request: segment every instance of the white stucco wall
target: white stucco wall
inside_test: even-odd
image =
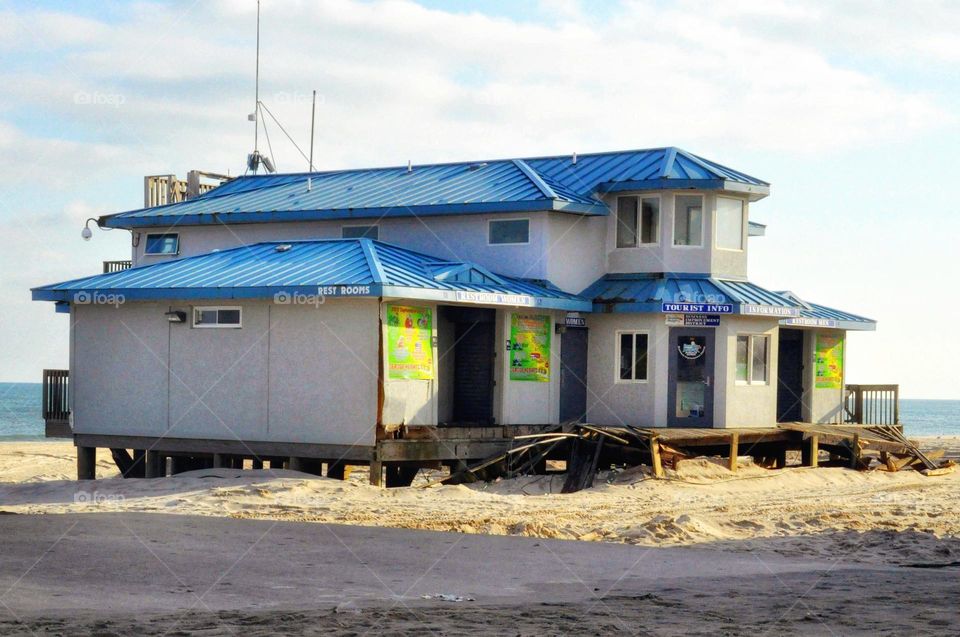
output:
[[[844,340],[844,359],[843,363],[844,381],[841,385],[845,385],[846,359],[847,352],[846,343],[846,332],[842,330],[820,329],[816,330],[805,330],[804,349],[804,371],[805,403],[804,420],[817,423],[842,423],[844,418],[843,409],[844,389],[816,389],[816,334],[823,334],[834,336],[842,336]]]
[[[440,374],[440,355],[437,345],[433,345],[434,379],[427,380],[390,379],[387,367],[386,345],[388,337],[388,327],[386,319],[387,305],[392,304],[430,308],[432,315],[432,342],[437,343],[438,316],[437,305],[433,303],[396,299],[381,304],[382,336],[384,347],[384,355],[381,361],[384,387],[383,425],[436,425],[438,421]]]
[[[745,208],[742,242],[744,248],[741,252],[716,248],[716,216],[717,194],[694,191],[666,191],[659,193],[624,192],[608,195],[604,200],[612,211],[607,220],[605,243],[607,258],[607,271],[615,273],[659,272],[696,273],[710,273],[723,277],[744,278],[747,274],[747,235],[748,205],[745,198],[728,195],[723,196],[743,199]],[[644,245],[633,248],[616,248],[617,200],[618,196],[660,196],[659,243],[650,245]],[[704,195],[703,236],[703,245],[698,247],[690,246],[674,246],[674,216],[676,195]]]
[[[548,230],[549,217],[566,218],[556,222],[563,224],[581,217],[557,213],[534,212],[530,213],[516,213],[438,216],[368,219],[197,226],[178,226],[170,230],[180,233],[180,254],[175,256],[143,255],[147,233],[162,232],[164,228],[136,230],[141,235],[138,245],[132,249],[134,264],[142,265],[207,253],[215,249],[226,249],[264,241],[277,241],[340,238],[342,226],[378,225],[380,240],[437,257],[476,262],[500,274],[546,280],[551,258],[562,259],[566,255],[548,250],[552,232]],[[530,219],[529,245],[488,245],[488,222],[492,219]]]
[[[715,390],[715,428],[770,427],[776,425],[778,345],[778,319],[740,316],[722,316],[720,327],[716,329],[716,358],[717,369]],[[766,383],[745,384],[736,381],[736,339],[738,335],[768,335],[768,370]]]
[[[666,426],[667,388],[668,332],[662,315],[648,314],[613,313],[586,315],[589,335],[587,411],[587,422],[611,426],[627,424],[643,427]],[[648,380],[644,382],[619,381],[616,354],[617,333],[621,330],[632,330],[648,332]]]
[[[548,310],[536,310],[531,308],[505,309],[498,312],[497,347],[498,374],[497,385],[500,389],[499,396],[495,396],[495,410],[499,409],[498,423],[508,425],[537,424],[557,424],[559,420],[559,396],[561,339],[555,332],[555,324],[561,320],[564,313]],[[510,359],[506,351],[506,339],[510,339],[511,314],[514,312],[548,315],[551,319],[551,340],[550,377],[548,382],[509,380]]]
[[[319,306],[281,306],[263,302],[236,304],[243,306],[242,329],[201,329],[168,322],[163,314],[170,308],[190,312],[193,305],[235,305],[227,303],[127,303],[117,308],[109,306],[75,306],[72,329],[74,412],[74,426],[76,433],[283,441],[337,444],[374,444],[377,398],[377,302],[372,299],[336,299]]]

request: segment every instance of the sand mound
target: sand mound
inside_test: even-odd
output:
[[[71,481],[74,458],[72,448],[65,443],[0,443],[0,510],[17,513],[136,511],[294,520],[625,543],[653,546],[707,544],[734,550],[771,550],[786,554],[903,563],[939,563],[960,560],[960,513],[955,505],[960,473],[930,479],[915,472],[858,472],[838,468],[765,470],[742,458],[736,474],[717,459],[693,459],[667,470],[665,479],[654,479],[642,468],[600,473],[593,489],[561,496],[564,475],[534,476],[490,483],[385,490],[369,486],[362,471],[346,482],[290,471],[198,470],[163,479],[120,479],[105,459],[98,463],[98,481]]]

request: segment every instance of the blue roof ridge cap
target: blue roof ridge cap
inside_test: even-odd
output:
[[[675,147],[670,147],[665,149],[666,153],[661,165],[661,168],[659,172],[659,178],[664,179],[669,178],[670,172],[673,168],[675,163],[677,151],[680,150]]]
[[[377,253],[373,240],[366,238],[359,238],[358,240],[375,284],[382,284],[387,282],[387,276]]]
[[[535,171],[522,159],[513,159],[512,162],[541,192],[546,198],[555,200],[559,198],[557,194],[543,179],[539,174]]]

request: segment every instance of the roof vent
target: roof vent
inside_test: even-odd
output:
[[[473,164],[468,167],[469,172],[470,171],[475,171],[485,167],[488,165],[485,161],[481,163]]]
[[[289,251],[292,247],[292,245],[290,244],[281,244],[275,246],[275,251],[279,253],[285,252]]]
[[[572,156],[572,164],[577,164],[577,154],[575,151]]]
[[[407,173],[411,173],[413,169],[412,168],[412,160],[408,160],[407,169]]]

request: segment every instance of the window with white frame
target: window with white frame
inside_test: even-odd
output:
[[[195,307],[193,313],[193,327],[202,328],[241,328],[241,307],[235,307],[207,306],[205,307]]]
[[[736,382],[743,384],[767,384],[769,376],[769,337],[765,335],[738,335],[736,347]]]
[[[179,253],[179,237],[178,233],[151,233],[146,235],[146,241],[144,251],[145,255],[175,255]]]
[[[341,230],[341,235],[343,239],[366,238],[374,240],[378,239],[379,234],[377,225],[356,225],[354,226],[343,226]]]
[[[674,246],[703,246],[703,197],[699,195],[676,195],[675,200],[674,225]]]
[[[717,197],[717,218],[716,222],[717,234],[716,244],[718,248],[733,250],[743,250],[744,204],[742,200],[723,197]]]
[[[617,333],[617,381],[622,382],[646,382],[648,377],[648,344],[649,336],[647,332],[625,331]]]
[[[617,199],[617,227],[616,244],[618,248],[636,247],[640,245],[658,243],[660,202],[659,197],[648,197],[624,196]]]
[[[529,243],[529,219],[509,219],[507,220],[490,220],[488,226],[488,241],[490,245],[526,244]]]

